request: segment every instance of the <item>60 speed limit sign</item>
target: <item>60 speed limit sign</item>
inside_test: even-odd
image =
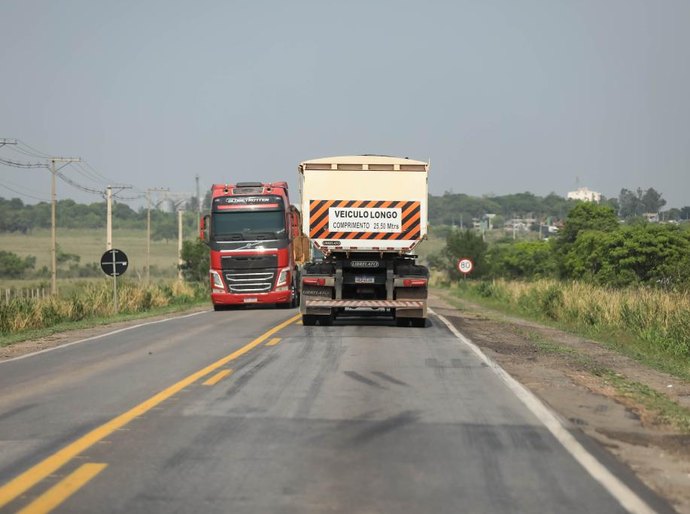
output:
[[[467,274],[471,272],[473,268],[473,262],[468,258],[460,258],[457,263],[457,267],[458,271],[466,275]]]

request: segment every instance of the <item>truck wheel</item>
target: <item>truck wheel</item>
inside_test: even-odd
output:
[[[299,288],[296,282],[294,281],[293,280],[292,293],[293,291],[292,301],[290,302],[290,306],[291,308],[295,308],[299,307],[300,303],[300,299]]]
[[[411,325],[412,327],[425,328],[426,326],[426,318],[411,318]]]
[[[317,319],[318,317],[315,315],[308,315],[304,314],[303,316],[302,314],[302,324],[305,326],[312,326],[316,325]]]
[[[329,315],[321,315],[316,317],[318,317],[319,325],[322,326],[328,326],[332,325],[334,318],[333,314]]]
[[[213,310],[217,312],[220,311],[224,311],[226,306],[218,304],[214,304],[213,306]]]

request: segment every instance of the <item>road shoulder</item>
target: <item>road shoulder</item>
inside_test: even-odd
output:
[[[626,383],[640,384],[652,391],[666,396],[683,407],[690,407],[690,385],[676,378],[650,369],[595,342],[532,322],[506,316],[459,299],[442,290],[435,290],[430,297],[430,308],[448,319],[458,330],[470,339],[512,376],[529,389],[554,411],[601,445],[627,466],[649,487],[670,502],[678,512],[690,514],[690,434],[673,428],[661,418],[615,384],[619,378]]]
[[[0,347],[0,362],[55,348],[70,343],[100,336],[115,331],[138,325],[146,324],[163,320],[187,315],[197,312],[209,310],[208,305],[199,305],[183,310],[123,321],[101,324],[87,328],[83,328],[58,332],[42,337],[21,341]]]

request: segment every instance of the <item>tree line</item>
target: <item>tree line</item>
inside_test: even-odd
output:
[[[642,284],[674,289],[690,290],[690,223],[674,224],[649,223],[642,220],[636,220],[630,223],[622,223],[612,206],[580,202],[570,210],[558,235],[550,240],[515,241],[505,238],[489,245],[476,230],[452,230],[448,232],[445,249],[428,259],[431,267],[448,272],[450,278],[460,278],[455,266],[460,257],[472,258],[475,264],[472,276],[478,278],[499,278],[531,280],[541,278],[584,281],[611,287],[623,287]]]
[[[516,217],[521,218],[531,215],[542,220],[564,220],[572,209],[577,205],[578,201],[564,198],[554,193],[541,197],[528,192],[497,196],[487,196],[477,197],[459,193],[446,192],[440,196],[429,195],[429,216],[430,224],[435,226],[444,225],[464,227],[472,227],[472,219],[480,219],[489,214],[496,215],[492,226],[501,227],[504,221]],[[642,216],[646,213],[659,213],[660,219],[668,221],[690,220],[690,206],[661,210],[667,204],[662,195],[653,188],[631,190],[623,188],[617,198],[602,198],[598,205],[609,206],[621,219],[630,220]]]
[[[49,229],[51,225],[51,204],[44,202],[33,204],[24,204],[20,198],[6,199],[0,197],[0,233],[20,233],[27,234],[36,229]],[[106,202],[79,204],[69,198],[56,202],[56,222],[58,228],[77,229],[106,229]],[[145,229],[147,225],[147,209],[143,208],[135,211],[126,204],[113,201],[112,210],[113,229]],[[156,209],[151,209],[151,218],[152,240],[173,239],[177,237],[178,227],[177,214],[173,212],[166,212]],[[197,230],[195,218],[188,217],[184,219],[186,233]]]
[[[476,197],[460,193],[446,192],[440,196],[429,195],[429,222],[436,227],[441,225],[471,227],[473,219],[480,219],[488,214],[495,214],[493,225],[500,227],[503,221],[515,217],[524,217],[529,214],[544,219],[563,220],[577,203],[553,193],[542,197],[529,192],[495,196]],[[647,213],[660,213],[662,220],[690,220],[690,206],[660,211],[667,203],[655,188],[630,190],[623,188],[617,198],[603,198],[599,204],[609,206],[623,219],[633,219]],[[32,205],[24,204],[20,198],[6,199],[0,197],[0,232],[16,232],[27,233],[34,229],[51,228],[51,208],[49,203],[43,202]],[[63,228],[104,228],[106,223],[106,203],[79,204],[70,199],[57,201],[57,225]],[[113,205],[113,228],[138,228],[145,227],[147,210],[143,207],[136,211],[126,204],[115,201]],[[176,237],[176,221],[174,213],[153,209],[151,215],[155,229],[154,238],[159,239]],[[196,198],[192,198],[185,210],[196,210]],[[202,202],[206,209],[210,204],[210,190]]]

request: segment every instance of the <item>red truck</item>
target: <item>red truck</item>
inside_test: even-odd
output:
[[[235,184],[213,184],[211,191],[211,211],[201,219],[200,236],[210,248],[210,271],[211,299],[215,311],[234,306],[257,304],[274,304],[280,307],[290,308],[298,305],[299,270],[293,250],[293,242],[300,233],[299,212],[290,204],[287,183],[240,182]]]

